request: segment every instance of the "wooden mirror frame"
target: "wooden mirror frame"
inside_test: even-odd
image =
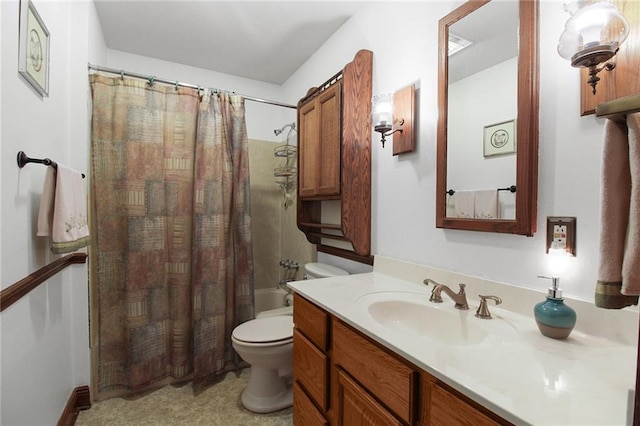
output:
[[[495,219],[474,219],[452,218],[446,216],[448,95],[448,31],[450,26],[489,2],[491,0],[469,0],[439,21],[438,80],[438,103],[437,154],[436,195],[436,228],[443,228],[516,234],[530,236],[536,232],[537,222],[537,209],[539,114],[539,61],[538,57],[539,33],[539,0],[519,0],[518,95],[517,100],[516,211],[515,220]]]

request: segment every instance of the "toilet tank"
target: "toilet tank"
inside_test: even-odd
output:
[[[349,275],[350,273],[338,267],[332,265],[321,263],[308,263],[304,265],[305,274],[303,278],[308,279],[325,278],[329,277]]]

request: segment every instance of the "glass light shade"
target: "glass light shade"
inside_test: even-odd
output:
[[[393,94],[389,93],[381,93],[372,97],[372,123],[374,127],[381,128],[389,128],[386,130],[390,130],[392,126],[393,114]]]
[[[574,10],[571,16],[565,25],[565,29],[559,40],[557,49],[561,57],[571,61],[574,67],[586,67],[605,62],[615,55],[619,47],[629,35],[629,25],[623,15],[619,12],[614,4],[607,2],[597,2]]]

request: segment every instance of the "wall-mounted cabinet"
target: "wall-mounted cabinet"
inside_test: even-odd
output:
[[[303,198],[310,197],[340,195],[341,107],[341,83],[339,81],[302,105],[299,110],[299,133],[301,142],[299,146],[299,196]]]
[[[297,222],[299,228],[311,243],[316,244],[319,251],[361,262],[372,264],[373,259],[370,254],[371,236],[371,129],[372,64],[373,56],[371,51],[361,50],[342,70],[318,87],[310,89],[306,96],[298,102],[298,189]],[[340,217],[338,221],[323,221],[323,203],[338,202],[340,206]],[[340,241],[336,247],[328,241]],[[349,249],[340,247],[340,243],[348,245]]]

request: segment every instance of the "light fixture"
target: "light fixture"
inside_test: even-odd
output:
[[[373,96],[372,101],[372,122],[375,131],[381,133],[381,141],[383,149],[386,141],[386,137],[398,132],[398,134],[394,141],[394,145],[393,154],[396,155],[401,153],[413,151],[415,143],[413,130],[415,89],[413,84],[393,94],[389,93],[383,93]]]
[[[469,46],[473,43],[472,42],[449,31],[448,46],[448,56],[451,56]]]
[[[402,132],[402,127],[395,129],[397,130],[392,130],[393,126],[393,95],[390,93],[383,93],[373,96],[372,101],[373,105],[372,110],[372,119],[375,131],[381,133],[381,141],[383,149],[387,137],[396,132]],[[404,123],[400,123],[401,126]]]
[[[609,71],[615,68],[615,63],[610,61],[617,53],[621,44],[625,41],[629,33],[629,24],[622,14],[618,11],[615,5],[606,0],[578,0],[565,4],[565,10],[571,14],[560,37],[557,49],[560,56],[571,61],[572,67],[584,67],[589,69],[589,78],[588,83],[592,88],[594,96],[596,92],[596,86],[600,78],[596,75],[604,69]]]

